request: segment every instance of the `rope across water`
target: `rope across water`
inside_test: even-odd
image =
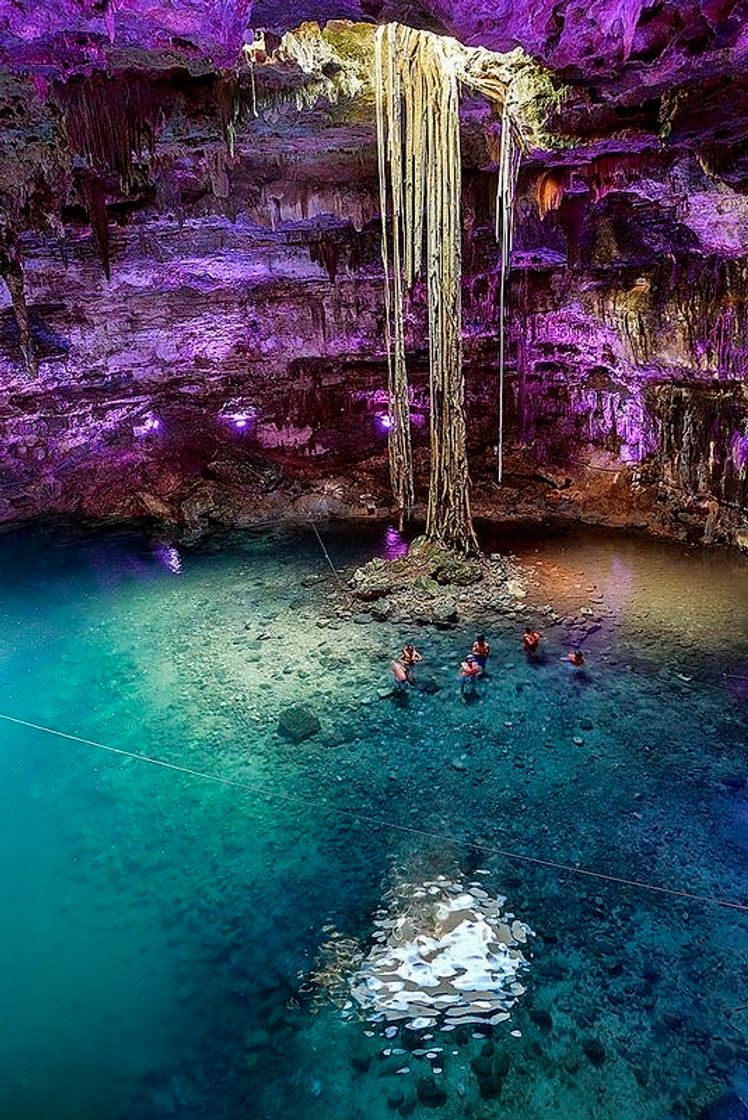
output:
[[[678,888],[661,886],[650,882],[607,873],[513,851],[482,843],[472,843],[472,847],[480,851],[515,861],[637,889],[719,907],[748,914],[748,904]],[[123,749],[6,714],[0,712],[0,720],[127,758],[184,774],[188,776],[234,788],[263,797],[269,792],[253,784]],[[414,827],[375,817],[355,809],[334,808],[333,812],[339,816],[357,820],[381,828],[454,844],[463,843],[459,838],[446,833]]]

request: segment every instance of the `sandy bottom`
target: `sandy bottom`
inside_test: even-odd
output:
[[[748,683],[747,566],[741,559],[589,532],[505,542],[535,569],[534,588],[512,617],[485,619],[494,654],[474,703],[461,702],[454,674],[473,630],[403,632],[389,623],[340,621],[335,612],[330,574],[313,535],[235,536],[186,554],[137,533],[51,530],[0,535],[0,712],[229,779],[249,788],[212,783],[0,720],[0,949],[3,1007],[0,1019],[0,1114],[4,1120],[247,1120],[372,1120],[409,1115],[504,1120],[653,1120],[694,1116],[725,1092],[748,1090],[748,913],[557,869],[556,863],[724,900],[747,902],[748,790],[744,777]],[[477,879],[483,890],[533,930],[521,994],[505,1022],[417,1034],[350,1016],[313,983],[332,935],[366,955],[381,911],[404,884]],[[413,691],[402,704],[377,698],[390,657],[412,637],[439,692]],[[340,568],[399,546],[393,533],[325,531],[325,542]],[[517,640],[534,604],[552,603],[566,623],[544,626],[544,655],[528,664]],[[278,716],[290,703],[305,703],[322,722],[319,735],[299,745],[277,736]],[[579,675],[558,660],[572,641],[584,644],[588,668]]]

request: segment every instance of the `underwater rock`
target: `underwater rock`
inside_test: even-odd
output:
[[[582,1044],[582,1048],[590,1063],[595,1066],[600,1066],[605,1063],[607,1056],[605,1048],[597,1038],[591,1037],[583,1040]]]
[[[507,1075],[509,1068],[509,1059],[503,1052],[497,1053],[492,1052],[488,1053],[485,1045],[480,1056],[472,1060],[471,1067],[478,1081],[480,1096],[484,1099],[495,1099],[501,1092],[503,1078]]]
[[[420,691],[428,695],[433,695],[441,691],[442,686],[438,679],[432,676],[427,676],[421,677],[420,674],[415,683],[415,687]]]
[[[728,1093],[705,1108],[701,1115],[703,1120],[748,1120],[748,1107],[741,1097],[734,1093]]]
[[[546,1010],[533,1008],[529,1012],[530,1019],[544,1032],[550,1031],[552,1027],[552,1018],[550,1013]]]
[[[450,598],[446,598],[434,604],[430,611],[430,621],[439,628],[447,628],[456,624],[459,619],[459,614],[456,602]]]
[[[448,1099],[446,1091],[432,1078],[427,1077],[423,1077],[418,1080],[416,1088],[418,1099],[421,1103],[429,1107],[442,1107],[446,1104]]]
[[[562,1064],[565,1071],[572,1075],[576,1074],[579,1070],[580,1066],[580,1061],[578,1055],[574,1052],[569,1051],[564,1057]]]
[[[279,717],[278,730],[282,735],[290,738],[297,743],[305,740],[316,734],[321,728],[320,720],[304,705],[293,705],[283,711]]]

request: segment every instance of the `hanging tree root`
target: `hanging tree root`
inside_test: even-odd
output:
[[[395,24],[378,28],[375,41],[375,86],[390,401],[390,468],[393,491],[401,510],[408,512],[414,497],[404,330],[404,298],[422,269],[425,248],[428,299],[431,418],[431,468],[426,533],[429,539],[466,556],[479,554],[470,512],[462,354],[462,257],[460,117],[461,84],[482,93],[503,110],[497,197],[497,232],[502,244],[500,351],[500,412],[503,416],[504,311],[511,238],[512,207],[518,169],[521,134],[509,108],[507,92],[510,83],[501,56],[479,49],[466,48],[455,40]],[[388,238],[387,213],[391,198],[391,230]],[[498,442],[501,446],[503,425],[500,417]]]

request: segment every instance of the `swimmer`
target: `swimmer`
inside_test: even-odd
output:
[[[582,668],[585,664],[585,658],[581,650],[573,650],[575,651],[570,651],[565,659],[568,663],[577,668]]]
[[[410,683],[407,669],[399,660],[391,661],[391,671],[393,682],[393,691],[396,693],[406,691]]]
[[[400,664],[404,667],[408,683],[414,683],[414,665],[422,660],[422,656],[413,644],[405,644],[399,660]]]
[[[472,646],[472,656],[479,666],[481,670],[485,669],[486,663],[490,655],[490,646],[483,634],[479,634]]]
[[[522,638],[523,647],[526,653],[532,654],[537,653],[542,635],[537,631],[526,625]]]
[[[482,673],[482,669],[473,655],[469,654],[461,664],[460,669],[460,691],[464,698],[466,691],[473,692],[475,688],[475,682]]]

